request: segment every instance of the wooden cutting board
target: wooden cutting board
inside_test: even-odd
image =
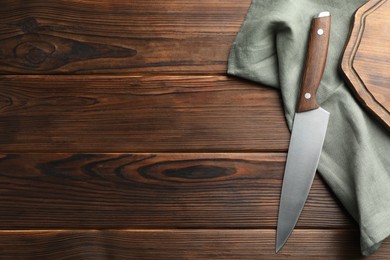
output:
[[[356,11],[352,25],[351,34],[346,46],[342,61],[341,68],[351,88],[363,105],[390,130],[390,33],[390,1],[386,0],[371,0]]]

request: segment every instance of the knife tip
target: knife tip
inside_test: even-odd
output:
[[[280,252],[286,243],[288,239],[289,235],[288,233],[287,237],[285,234],[281,234],[281,229],[278,228],[277,231],[275,245],[275,250],[276,254]]]
[[[283,244],[279,244],[281,245],[276,245],[275,251],[277,255],[283,247]]]

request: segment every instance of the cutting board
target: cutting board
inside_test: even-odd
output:
[[[342,60],[341,68],[352,90],[356,95],[357,99],[378,119],[390,130],[390,33],[390,1],[386,0],[371,0],[358,9],[355,14],[349,39],[347,42]]]

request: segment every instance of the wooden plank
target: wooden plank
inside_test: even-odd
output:
[[[289,133],[286,125],[278,92],[260,85],[223,76],[169,76],[119,77],[17,76],[2,76],[0,82],[0,151],[5,153],[22,152],[108,152],[206,151],[286,151],[289,140]]]
[[[296,230],[282,251],[277,256],[274,251],[274,230],[263,230],[125,230],[117,231],[111,230],[101,231],[95,230],[63,231],[10,231],[0,232],[0,253],[3,259],[80,259],[199,259],[346,259],[367,259],[360,255],[359,240],[359,233],[355,230]],[[369,259],[390,259],[390,241],[386,241],[375,255]]]
[[[0,229],[93,228],[168,228],[176,227],[187,228],[275,228],[284,165],[286,155],[282,153],[239,153],[210,153],[140,154],[28,154],[2,155],[0,162]],[[317,227],[336,228],[349,228],[354,225],[320,179],[316,178],[297,228]]]
[[[137,0],[97,1],[87,0],[47,1],[41,0],[24,2],[8,0],[3,0],[0,12],[0,74],[39,74],[76,73],[80,74],[146,72],[171,73],[225,73],[227,68],[227,56],[232,43],[245,17],[250,1],[221,0],[175,0],[169,1],[159,0],[151,1]]]

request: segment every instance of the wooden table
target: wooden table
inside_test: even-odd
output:
[[[7,259],[233,259],[296,259],[321,257],[329,259],[360,259],[358,228],[320,179],[316,178],[305,208],[295,231],[280,255],[274,255],[274,240],[280,189],[289,137],[278,92],[267,87],[226,76],[228,51],[245,16],[250,0],[181,0],[167,1],[123,0],[23,1],[1,0],[0,19],[0,197],[0,259]],[[390,243],[386,242],[372,259],[390,259]]]

